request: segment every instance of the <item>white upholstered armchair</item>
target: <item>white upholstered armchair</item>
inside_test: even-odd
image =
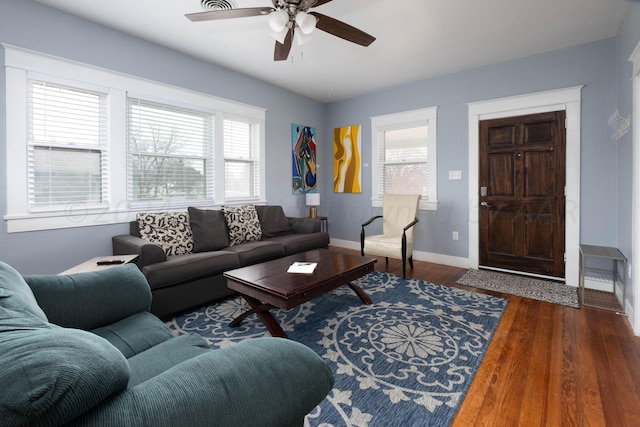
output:
[[[361,254],[384,256],[387,262],[389,257],[402,259],[403,271],[403,278],[406,277],[406,259],[413,269],[414,225],[419,221],[416,217],[420,198],[420,194],[395,194],[385,193],[383,199],[383,214],[373,217],[366,222],[362,224],[361,237]],[[382,219],[383,235],[366,236],[364,228],[380,218]]]

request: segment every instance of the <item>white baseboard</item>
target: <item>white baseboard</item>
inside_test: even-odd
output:
[[[463,268],[472,268],[469,258],[457,257],[414,250],[413,255],[414,260],[422,261],[445,265]],[[360,250],[360,242],[356,242],[337,239],[330,239],[330,246],[340,247],[353,250]]]

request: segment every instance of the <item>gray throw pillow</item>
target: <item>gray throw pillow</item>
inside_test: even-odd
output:
[[[193,236],[193,252],[205,252],[218,250],[230,246],[229,233],[224,214],[218,210],[204,210],[189,206],[188,210],[190,223]]]
[[[223,211],[229,232],[230,245],[237,245],[245,242],[261,240],[262,236],[262,232],[256,209],[252,204],[238,207],[223,207]]]
[[[264,238],[276,237],[282,235],[294,233],[284,212],[282,207],[277,205],[270,206],[256,205],[255,208],[257,212],[262,230],[262,234]]]

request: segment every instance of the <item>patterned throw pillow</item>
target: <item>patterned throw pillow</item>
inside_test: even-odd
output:
[[[225,207],[221,210],[223,211],[229,232],[230,245],[235,245],[250,241],[254,241],[261,240],[262,236],[262,232],[256,209],[252,204],[239,207]]]
[[[139,227],[141,237],[146,240],[161,245],[167,255],[182,255],[191,253],[193,250],[193,240],[192,231],[190,226],[188,213],[184,212],[177,212],[173,213],[138,213],[136,217]]]

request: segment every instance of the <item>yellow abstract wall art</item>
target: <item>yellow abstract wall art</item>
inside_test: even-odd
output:
[[[362,193],[361,140],[361,125],[353,125],[334,129],[334,166],[333,170],[334,176],[334,192],[339,193]]]

